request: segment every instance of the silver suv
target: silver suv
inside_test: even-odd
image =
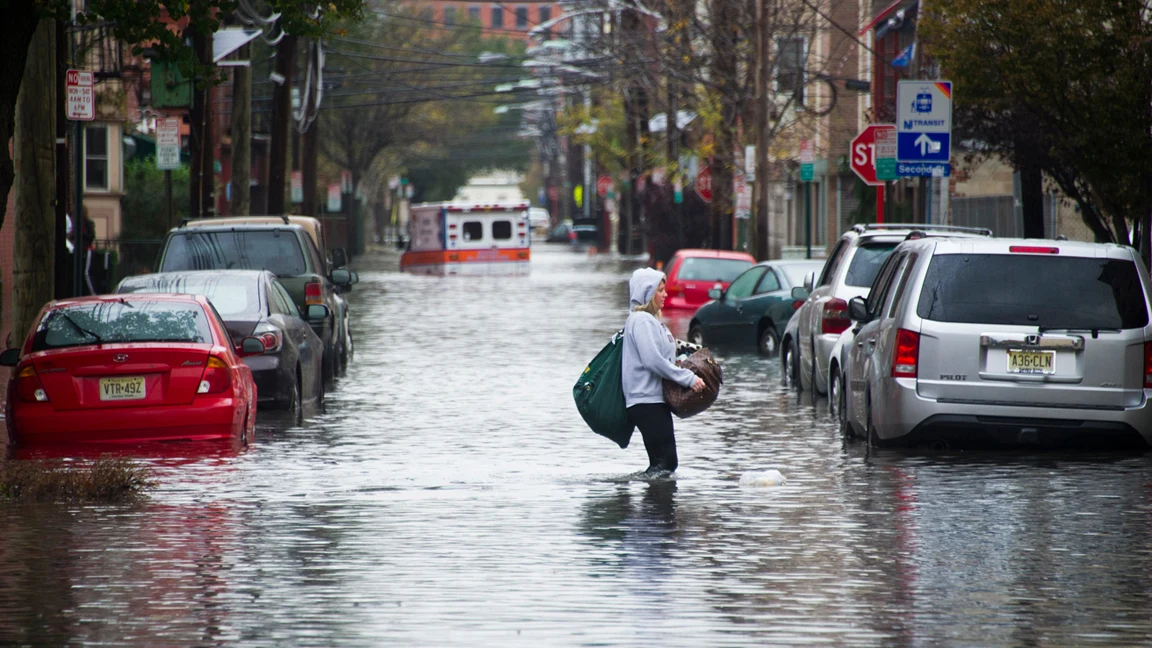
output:
[[[820,273],[806,277],[803,289],[793,289],[794,299],[805,299],[796,314],[795,340],[790,331],[781,342],[781,361],[785,375],[798,374],[796,384],[802,390],[812,389],[821,394],[827,393],[827,376],[830,355],[841,333],[850,327],[851,321],[848,315],[848,301],[855,297],[866,297],[880,268],[894,249],[910,234],[917,231],[923,235],[976,236],[989,237],[992,233],[988,229],[919,224],[858,224],[841,236]]]
[[[1152,327],[1149,320],[1149,273],[1131,248],[1116,245],[1047,240],[926,238],[902,243],[879,272],[868,298],[852,298],[847,311],[860,324],[846,362],[840,410],[846,433],[865,435],[872,445],[892,443],[946,447],[971,443],[1007,445],[1098,445],[1106,443],[1152,446]]]

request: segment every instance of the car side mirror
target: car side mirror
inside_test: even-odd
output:
[[[353,283],[351,271],[341,268],[339,268],[332,271],[331,281],[338,286],[348,286]]]
[[[256,355],[264,353],[265,349],[264,343],[260,339],[251,336],[243,338],[241,345],[241,356]]]
[[[324,304],[309,304],[305,314],[307,320],[311,321],[315,321],[327,319],[331,312],[328,306]]]
[[[862,323],[868,321],[869,316],[866,302],[863,297],[855,297],[849,300],[848,307],[849,319]]]
[[[713,287],[715,288],[710,289],[707,294],[710,299],[715,300],[720,300],[723,295],[723,291],[719,288]]]
[[[359,277],[358,272],[354,271],[349,271],[351,276],[351,284],[355,284],[359,283]]]
[[[791,299],[796,300],[805,301],[809,297],[810,291],[805,288],[797,286],[792,288],[791,293]]]
[[[803,285],[804,289],[810,294],[814,288],[815,276],[815,272],[806,274],[804,278]]]
[[[345,248],[334,248],[331,253],[333,268],[341,268],[347,265],[347,254]]]
[[[0,353],[0,366],[6,366],[13,367],[18,364],[21,354],[19,349],[15,348],[9,348]]]

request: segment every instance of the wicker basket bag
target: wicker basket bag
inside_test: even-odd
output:
[[[690,370],[704,381],[705,387],[699,392],[695,392],[689,387],[684,387],[672,381],[664,380],[663,385],[664,400],[676,416],[683,419],[693,416],[709,408],[717,399],[723,379],[722,368],[706,347],[693,352],[687,359],[680,362],[680,366]]]

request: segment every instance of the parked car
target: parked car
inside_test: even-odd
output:
[[[341,372],[346,363],[350,349],[343,334],[348,324],[339,318],[347,313],[336,296],[338,287],[352,286],[356,276],[348,269],[339,266],[329,270],[327,262],[312,239],[300,225],[287,222],[276,224],[231,224],[198,222],[194,225],[186,224],[169,231],[160,253],[157,272],[216,269],[266,269],[272,271],[287,290],[299,310],[305,311],[310,304],[324,304],[330,310],[327,319],[309,322],[324,344],[323,373],[325,381],[329,382]],[[341,266],[344,259],[334,259],[333,265]]]
[[[860,322],[845,383],[845,412],[849,428],[875,445],[894,443],[953,446],[975,441],[1008,445],[1069,444],[1097,447],[1112,442],[1152,447],[1152,326],[1147,296],[1152,288],[1147,271],[1132,248],[1117,245],[1028,239],[926,239],[903,242],[878,276],[869,296],[850,300],[849,315]]]
[[[139,275],[123,279],[115,291],[120,294],[162,292],[206,295],[217,310],[235,344],[247,337],[255,337],[263,343],[264,353],[243,358],[251,369],[257,386],[260,408],[277,407],[290,411],[297,425],[302,423],[304,404],[322,408],[325,394],[322,376],[322,343],[307,321],[324,320],[330,313],[324,304],[309,304],[304,319],[285,289],[271,272],[264,270],[208,270]]]
[[[695,310],[709,300],[708,292],[714,288],[726,289],[735,278],[755,263],[755,258],[744,252],[704,249],[681,249],[674,253],[666,266],[666,287],[667,297],[664,308],[668,310],[687,309]]]
[[[797,347],[797,334],[799,318],[799,308],[804,299],[797,299],[799,293],[793,287],[793,306],[795,310],[784,328],[779,345],[780,350],[779,355],[781,366],[781,382],[785,387],[799,387],[799,369]]]
[[[530,207],[528,210],[529,224],[534,232],[542,233],[546,232],[551,223],[551,218],[547,209],[536,207]]]
[[[572,221],[568,220],[564,220],[549,231],[545,241],[549,243],[567,243],[571,244],[575,237],[575,233],[572,230]]]
[[[917,231],[919,235],[946,234],[950,236],[989,237],[992,232],[988,229],[918,224],[871,224],[855,226],[841,236],[820,273],[807,276],[802,290],[808,294],[798,312],[795,350],[799,372],[797,386],[804,390],[812,389],[822,395],[828,390],[825,381],[830,353],[841,333],[850,326],[846,303],[853,297],[866,296],[879,270],[893,249],[910,234]]]
[[[251,439],[257,411],[257,389],[250,369],[240,357],[264,353],[265,346],[257,337],[243,337],[237,351],[226,327],[206,296],[165,294],[91,296],[51,302],[42,308],[22,346],[0,352],[0,365],[14,367],[7,387],[6,422],[10,442],[16,445],[65,444],[92,442],[145,442],[167,440]]]
[[[346,249],[338,247],[331,247],[323,224],[318,218],[300,215],[287,215],[285,216],[236,216],[201,219],[188,219],[181,224],[185,227],[212,226],[238,224],[265,224],[276,225],[286,221],[291,224],[298,225],[307,233],[326,262],[329,275],[334,269],[346,267],[348,260]],[[354,345],[351,330],[347,299],[343,295],[352,290],[352,286],[360,281],[357,272],[348,270],[352,281],[348,284],[336,284],[334,301],[336,307],[335,318],[340,324],[337,346],[341,351],[335,371],[338,375],[343,375],[354,356]]]
[[[708,292],[711,299],[695,312],[689,326],[688,340],[694,344],[714,346],[731,345],[757,348],[762,355],[776,356],[785,327],[798,305],[792,297],[792,288],[801,284],[806,273],[818,271],[822,261],[796,260],[778,260],[756,264],[735,278],[726,289],[714,288]]]

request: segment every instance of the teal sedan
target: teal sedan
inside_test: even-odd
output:
[[[714,346],[756,347],[762,355],[775,356],[782,333],[795,309],[793,287],[803,287],[804,277],[810,273],[818,273],[824,265],[824,260],[777,260],[762,262],[753,266],[734,279],[726,290],[715,288],[708,293],[712,300],[701,306],[693,316],[689,325],[688,340],[696,344]]]

